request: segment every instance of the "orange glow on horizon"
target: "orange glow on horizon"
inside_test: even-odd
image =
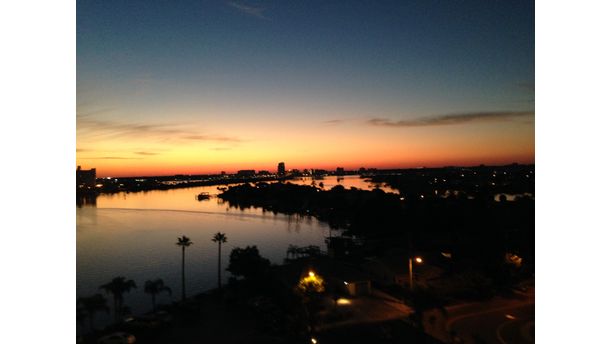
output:
[[[77,165],[82,166],[83,169],[96,168],[98,177],[136,177],[141,176],[145,177],[158,176],[219,174],[223,171],[229,174],[233,174],[240,170],[251,169],[257,171],[265,170],[272,173],[276,173],[277,163],[281,161],[285,161],[287,170],[297,169],[301,171],[305,169],[322,169],[334,172],[337,167],[343,167],[346,171],[357,170],[362,167],[366,168],[387,169],[433,168],[449,166],[477,166],[482,164],[491,166],[515,163],[524,164],[534,164],[533,156],[526,155],[524,156],[516,156],[505,159],[494,158],[484,159],[469,159],[461,160],[457,159],[436,161],[430,160],[401,163],[383,162],[337,164],[323,163],[319,164],[313,163],[304,163],[293,165],[290,160],[282,159],[266,164],[255,165],[239,164],[230,164],[213,167],[181,165],[164,165],[160,166],[150,165],[126,166],[116,166],[111,164],[83,162],[77,161]]]
[[[403,129],[371,126],[364,122],[334,126],[326,126],[293,120],[275,122],[257,123],[216,123],[218,127],[205,129],[210,132],[215,131],[218,135],[194,135],[184,136],[162,132],[145,132],[115,133],[112,125],[109,129],[99,130],[96,125],[85,122],[77,133],[77,155],[76,164],[86,168],[96,168],[99,177],[157,176],[183,174],[217,174],[223,171],[230,173],[245,169],[276,171],[278,162],[285,161],[287,170],[319,169],[334,170],[338,166],[350,171],[361,167],[384,169],[455,166],[500,165],[515,163],[533,163],[535,159],[535,140],[533,123],[480,123],[471,125],[443,126]],[[190,130],[197,132],[205,130],[193,125]]]

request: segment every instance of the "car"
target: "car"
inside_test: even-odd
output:
[[[146,329],[154,329],[159,327],[163,323],[157,319],[153,316],[149,315],[150,316],[130,316],[125,318],[121,326],[121,329],[130,331],[134,331]]]
[[[116,332],[105,336],[98,339],[97,344],[132,344],[136,342],[136,340],[135,336],[124,332]]]

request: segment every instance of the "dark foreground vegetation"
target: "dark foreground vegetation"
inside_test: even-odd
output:
[[[374,181],[388,184],[399,189],[399,194],[386,193],[379,189],[371,191],[348,189],[338,186],[327,191],[311,186],[304,186],[287,183],[267,183],[247,184],[231,187],[219,196],[235,207],[260,207],[267,211],[315,217],[342,231],[344,235],[359,238],[363,243],[358,251],[353,252],[351,259],[382,255],[394,249],[410,249],[414,255],[436,252],[435,260],[440,260],[440,252],[446,253],[448,267],[474,270],[483,275],[494,286],[510,285],[515,281],[533,274],[535,210],[533,165],[518,165],[494,168],[415,170],[411,173],[373,176]],[[511,201],[501,192],[519,196]]]
[[[219,197],[235,208],[259,207],[264,210],[296,216],[311,216],[328,223],[331,229],[325,250],[315,246],[298,247],[289,245],[284,265],[275,266],[259,254],[256,246],[236,247],[231,250],[229,264],[226,268],[232,275],[227,284],[221,285],[221,257],[223,244],[228,241],[224,233],[217,233],[212,239],[218,246],[218,289],[194,296],[184,295],[185,254],[189,254],[190,239],[182,235],[175,244],[182,250],[182,280],[181,301],[168,305],[157,305],[155,296],[161,293],[172,293],[159,278],[147,281],[143,290],[151,295],[152,312],[141,316],[130,315],[128,306],[123,304],[123,293],[139,291],[136,282],[119,276],[101,287],[101,293],[77,300],[77,317],[81,328],[91,330],[79,341],[94,344],[105,335],[121,332],[135,336],[138,343],[360,343],[389,342],[439,343],[441,337],[447,342],[459,335],[450,331],[435,332],[432,328],[445,328],[449,306],[495,299],[495,304],[530,303],[530,296],[525,296],[525,285],[530,285],[534,275],[534,166],[513,165],[504,167],[455,168],[428,170],[424,169],[368,176],[374,182],[389,185],[399,190],[398,194],[386,193],[379,189],[368,191],[337,186],[328,191],[316,187],[282,183],[247,183],[227,188]],[[103,330],[96,330],[93,321],[96,313],[113,311],[115,322]],[[112,297],[111,308],[104,295]]]
[[[95,329],[92,320],[97,312],[109,312],[108,301],[101,293],[77,300],[77,318],[79,325],[90,330],[83,336],[77,338],[78,343],[106,343],[107,337],[120,335],[133,337],[139,343],[159,344],[164,343],[299,343],[370,343],[382,340],[389,343],[401,343],[407,341],[419,343],[439,343],[410,322],[393,319],[363,324],[342,321],[351,318],[351,314],[337,305],[341,297],[350,297],[334,287],[331,279],[324,279],[318,276],[314,280],[307,277],[317,257],[311,257],[288,261],[286,265],[276,267],[260,255],[256,245],[242,248],[234,248],[231,252],[229,265],[226,270],[233,274],[227,285],[168,305],[154,305],[150,313],[137,316],[129,314],[129,308],[122,302],[123,294],[137,288],[134,281],[119,276],[101,287],[112,299],[115,322],[103,329]],[[155,294],[166,291],[161,280],[147,282],[145,292]],[[303,265],[309,270],[300,270]]]

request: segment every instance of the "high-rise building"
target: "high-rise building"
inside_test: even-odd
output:
[[[278,163],[277,174],[280,176],[284,176],[286,172],[285,168],[285,164],[284,162],[280,162]]]
[[[78,165],[76,173],[76,182],[77,188],[94,188],[96,184],[96,170],[95,168],[88,170],[84,170],[80,168],[82,167]]]
[[[242,177],[252,177],[256,175],[256,174],[255,170],[240,170],[237,172],[237,176]]]

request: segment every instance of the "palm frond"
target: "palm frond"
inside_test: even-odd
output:
[[[212,240],[214,242],[226,243],[227,241],[227,236],[223,233],[218,232],[218,233],[215,234]]]
[[[178,238],[178,240],[176,244],[179,246],[182,246],[187,247],[193,244],[193,243],[190,238],[189,238],[184,235],[183,236]]]

